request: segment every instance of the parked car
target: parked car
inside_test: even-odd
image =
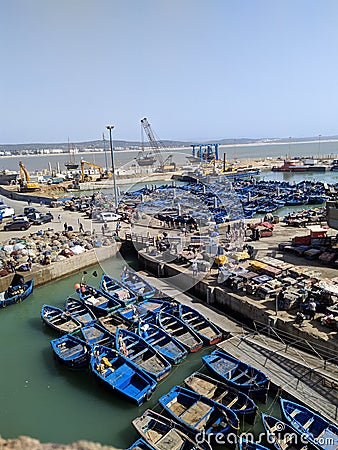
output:
[[[36,213],[40,213],[40,211],[33,207],[25,207],[24,209],[24,213],[27,217],[28,214]]]
[[[13,208],[6,205],[0,205],[0,214],[2,218],[11,217],[15,214],[15,212]]]
[[[46,214],[38,213],[39,214],[34,213],[32,214],[28,214],[28,220],[34,225],[39,225],[45,223],[51,222],[54,218],[52,214],[48,212]]]
[[[7,231],[12,231],[19,230],[23,231],[28,229],[31,225],[27,220],[19,219],[6,223],[4,226],[4,230]]]
[[[102,212],[97,215],[97,219],[102,222],[104,222],[117,221],[121,219],[121,215],[111,212]]]

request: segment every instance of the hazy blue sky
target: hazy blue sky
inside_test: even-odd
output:
[[[207,139],[253,137],[294,137],[338,134],[338,0],[69,0],[0,0],[1,84],[1,108],[0,143],[59,142],[100,139],[107,123],[115,124],[114,139],[141,140],[140,119],[146,116],[159,139]]]

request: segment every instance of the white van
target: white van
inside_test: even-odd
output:
[[[99,222],[108,222],[117,221],[121,219],[121,215],[117,214],[113,212],[102,212],[97,215]]]

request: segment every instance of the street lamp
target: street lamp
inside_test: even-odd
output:
[[[319,137],[318,144],[318,159],[320,159],[320,150],[321,138],[321,134],[319,134],[318,139]]]
[[[105,127],[109,130],[110,144],[111,155],[112,169],[113,178],[114,188],[114,193],[115,207],[117,213],[118,205],[118,195],[116,181],[115,169],[114,158],[113,139],[112,138],[112,130],[114,129],[114,125],[109,125]]]

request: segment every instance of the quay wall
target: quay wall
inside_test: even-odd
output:
[[[93,249],[85,252],[79,255],[75,255],[61,261],[54,262],[47,266],[39,266],[35,267],[33,266],[31,272],[22,272],[26,279],[34,278],[34,287],[39,286],[58,279],[63,278],[87,268],[116,255],[119,245],[115,245],[113,246],[107,246]],[[13,277],[13,273],[6,276],[1,278],[0,279],[0,292],[2,292],[8,288]]]
[[[2,195],[8,198],[19,201],[23,201],[28,202],[28,199],[29,200],[34,203],[38,203],[42,202],[46,205],[50,205],[51,203],[54,199],[46,196],[39,195],[35,192],[34,194],[25,193],[21,193],[16,191],[11,191],[0,185],[0,195]]]
[[[191,289],[191,271],[185,275],[180,267],[169,263],[159,262],[151,258],[142,252],[139,252],[139,261],[147,271],[161,278],[169,278],[169,283],[174,280],[170,278],[177,276],[174,281],[176,288],[183,291],[187,291],[205,303],[230,316],[240,319],[247,323],[251,323],[256,322],[263,326],[272,328],[291,335],[297,340],[306,340],[311,345],[325,347],[327,352],[333,351],[337,352],[338,346],[336,339],[331,339],[326,335],[327,339],[322,338],[314,334],[303,328],[296,327],[292,318],[281,317],[273,311],[269,309],[258,301],[254,301],[245,295],[230,291],[223,287],[219,286],[211,286],[208,281],[202,280],[198,281]]]

